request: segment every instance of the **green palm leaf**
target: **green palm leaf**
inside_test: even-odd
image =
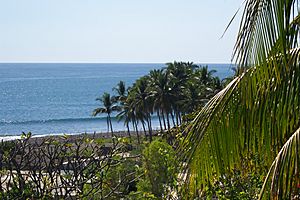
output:
[[[260,199],[262,199],[265,189],[266,191],[266,186],[270,178],[271,180],[271,187],[270,192],[268,198],[275,199],[286,199],[284,198],[292,199],[292,195],[300,194],[300,156],[299,152],[300,148],[300,126],[297,130],[284,145],[275,159],[272,165],[266,178],[260,195]]]
[[[97,116],[99,114],[107,113],[107,112],[106,108],[97,108],[93,110],[92,116]]]
[[[255,170],[260,170],[261,174],[266,174],[277,154],[293,134],[300,124],[300,78],[298,33],[299,31],[297,6],[299,1],[263,0],[247,0],[234,53],[239,70],[239,75],[207,103],[187,129],[188,133],[182,144],[180,149],[187,165],[183,165],[186,173],[187,199],[193,196],[199,196],[199,191],[216,177],[235,169],[242,169],[245,165],[244,160],[252,155],[257,155],[258,159],[254,164]],[[282,183],[288,179],[283,177],[289,168],[281,168],[278,180],[283,180],[277,186],[276,191],[287,191]],[[289,157],[284,161],[286,166],[291,166],[296,154],[288,150]],[[288,192],[282,192],[280,197],[288,198]],[[295,142],[299,147],[299,138]],[[298,162],[295,167],[300,167]]]

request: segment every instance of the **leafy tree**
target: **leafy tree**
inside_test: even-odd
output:
[[[139,163],[139,162],[135,160],[130,158],[128,159],[124,158],[122,159],[118,157],[115,157],[114,160],[122,160],[116,165],[111,165],[109,169],[105,175],[104,174],[104,178],[103,182],[105,183],[102,192],[107,194],[111,193],[112,194],[106,199],[117,200],[124,198],[123,199],[131,192],[137,191],[135,178],[136,174],[136,169]],[[111,192],[112,190],[111,188],[115,189],[115,191]]]
[[[161,199],[167,199],[170,192],[168,188],[175,186],[177,178],[178,163],[176,159],[175,152],[171,146],[164,141],[154,140],[143,152],[143,169],[144,177],[138,182],[137,187],[138,189],[137,193],[131,195],[146,196]]]

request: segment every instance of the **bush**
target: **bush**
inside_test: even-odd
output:
[[[170,192],[170,190],[176,186],[176,182],[178,170],[178,162],[176,159],[175,150],[174,152],[173,148],[164,141],[156,140],[150,144],[143,152],[143,160],[142,173],[144,173],[143,178],[138,182],[137,187],[138,191],[136,193],[132,193],[131,196],[132,199],[159,199],[163,198],[165,199]]]
[[[221,176],[204,190],[204,197],[201,199],[210,199],[214,198],[219,199],[231,199],[248,200],[252,200],[257,199],[261,188],[263,184],[263,177],[259,174],[254,172],[244,175],[238,170],[234,170],[232,173],[223,175]]]

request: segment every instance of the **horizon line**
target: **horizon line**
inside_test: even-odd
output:
[[[81,61],[42,61],[0,61],[0,64],[164,64],[176,61],[177,60],[173,60],[175,61],[161,62],[99,62]],[[234,63],[230,62],[202,62],[184,61],[177,61],[178,62],[192,62],[196,64],[233,64],[234,66]]]

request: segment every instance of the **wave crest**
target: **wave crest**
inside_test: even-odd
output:
[[[59,119],[55,119],[37,120],[19,121],[14,121],[0,120],[0,125],[15,124],[38,124],[53,123],[57,123],[76,122],[80,121],[84,122],[89,121],[106,121],[106,117],[93,117],[95,118],[89,117],[91,118],[71,118]],[[112,117],[112,120],[117,120],[117,118],[116,117]]]

